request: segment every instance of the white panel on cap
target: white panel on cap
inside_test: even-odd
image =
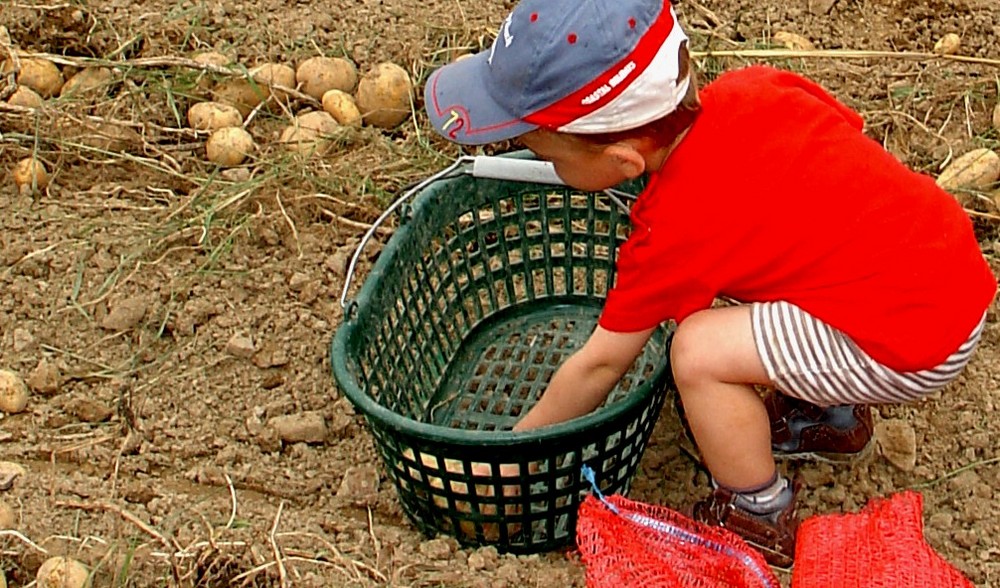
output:
[[[635,78],[620,95],[604,106],[557,129],[564,133],[591,134],[623,131],[635,128],[663,117],[675,110],[687,92],[691,80],[690,76],[678,83],[678,60],[681,44],[688,39],[676,20],[673,28],[648,67]]]

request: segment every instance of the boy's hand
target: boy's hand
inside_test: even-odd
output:
[[[587,414],[601,405],[621,377],[630,367],[655,329],[626,333],[611,332],[598,326],[583,347],[569,358],[557,371],[540,400],[514,428],[516,432],[558,423]]]

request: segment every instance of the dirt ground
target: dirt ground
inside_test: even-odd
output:
[[[214,48],[250,67],[269,60],[293,65],[317,54],[350,58],[362,73],[383,60],[403,65],[420,85],[430,69],[464,51],[488,45],[513,2],[506,0],[143,1],[77,0],[61,3],[16,0],[0,5],[0,20],[21,52],[59,55],[65,76],[93,57],[117,62],[113,82],[97,101],[53,100],[36,112],[0,107],[0,367],[17,371],[32,385],[27,411],[0,417],[0,458],[26,470],[0,496],[15,511],[14,531],[0,531],[0,565],[10,586],[28,586],[46,555],[68,554],[95,568],[98,586],[583,586],[583,569],[573,552],[514,557],[422,536],[411,526],[379,465],[372,439],[329,375],[328,343],[339,322],[345,263],[366,228],[400,188],[448,164],[460,151],[432,137],[420,112],[392,132],[366,127],[345,135],[328,157],[298,162],[273,145],[287,114],[263,109],[248,127],[261,149],[250,164],[221,174],[202,157],[204,136],[183,128],[183,117],[198,70],[147,58],[178,58]],[[704,76],[761,60],[809,74],[865,116],[868,133],[913,167],[935,175],[948,160],[973,148],[1000,146],[991,122],[1000,83],[1000,15],[995,0],[683,0],[677,7],[698,51],[730,52],[782,46],[780,32],[798,32],[818,49],[882,52],[791,57],[698,54]],[[1000,421],[991,417],[1000,407],[1000,317],[992,308],[978,354],[963,377],[940,395],[919,405],[878,409],[883,451],[851,467],[808,464],[794,466],[807,481],[804,514],[855,511],[873,497],[915,488],[924,494],[926,538],[978,586],[1000,586]],[[678,448],[677,418],[665,408],[634,482],[631,498],[678,506],[707,491],[704,478]],[[39,194],[18,194],[6,170],[35,151],[53,173],[52,185]],[[968,200],[986,256],[1000,270],[999,216],[989,197]],[[968,62],[927,58],[937,40],[953,31]],[[307,441],[282,440],[274,418],[287,417]]]

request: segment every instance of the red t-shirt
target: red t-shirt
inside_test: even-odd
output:
[[[757,65],[722,75],[702,91],[703,112],[679,146],[655,175],[632,209],[632,234],[618,254],[616,283],[608,296],[599,324],[617,333],[644,330],[671,318],[679,322],[724,295],[743,302],[787,300],[843,332],[877,361],[902,372],[931,368],[941,363],[965,341],[994,297],[997,284],[979,249],[969,218],[952,196],[940,189],[931,178],[912,171],[862,132],[863,120],[814,83],[793,74]]]

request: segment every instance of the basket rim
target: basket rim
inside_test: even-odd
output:
[[[350,402],[368,418],[389,429],[429,441],[459,446],[513,447],[564,438],[618,419],[649,400],[658,386],[669,385],[669,359],[659,364],[651,375],[634,390],[609,407],[601,407],[585,415],[559,423],[525,431],[475,431],[422,422],[395,412],[380,404],[362,390],[348,364],[348,343],[357,324],[353,314],[353,306],[367,303],[385,278],[385,269],[396,255],[396,244],[404,242],[413,229],[410,221],[401,224],[390,237],[369,273],[365,278],[353,302],[345,311],[341,324],[335,331],[329,347],[331,369],[336,383]],[[412,203],[414,209],[419,209],[418,202],[431,196],[435,186],[454,181],[499,181],[495,180],[474,180],[470,175],[440,180],[414,196]],[[660,324],[658,330],[669,329],[665,324]],[[538,184],[540,188],[551,188]]]
[[[460,446],[514,446],[563,438],[611,422],[632,411],[649,399],[659,385],[666,385],[666,372],[669,366],[669,361],[662,362],[637,388],[609,407],[601,407],[585,415],[559,423],[525,431],[481,431],[462,429],[421,422],[393,411],[380,404],[362,390],[347,363],[347,342],[357,323],[347,317],[332,338],[330,349],[331,366],[336,382],[344,394],[365,416],[392,430],[431,441]],[[657,329],[667,329],[663,324]]]

